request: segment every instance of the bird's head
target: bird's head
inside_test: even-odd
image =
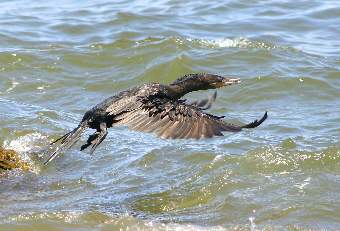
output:
[[[210,89],[218,88],[226,86],[240,83],[240,79],[238,78],[231,78],[223,77],[218,75],[208,74],[204,74],[198,78],[198,81],[200,81],[202,85],[206,85]]]
[[[238,78],[232,78],[224,77],[217,75],[210,74],[206,74],[202,73],[204,74],[192,74],[186,75],[178,79],[171,84],[172,85],[176,85],[181,86],[185,88],[187,88],[193,91],[198,90],[203,90],[219,88],[221,87],[235,84],[240,83],[240,79]]]

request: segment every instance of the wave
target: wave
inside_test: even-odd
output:
[[[337,172],[340,166],[340,148],[336,146],[331,146],[327,148],[317,151],[307,151],[292,149],[288,149],[283,147],[277,146],[270,146],[266,147],[262,147],[249,152],[243,161],[243,165],[251,168],[256,171],[270,173],[292,171],[300,170],[307,171],[333,171]]]
[[[170,44],[190,46],[197,48],[253,48],[270,50],[275,49],[294,49],[286,46],[280,46],[269,42],[250,39],[245,37],[227,38],[223,38],[209,39],[203,38],[185,37],[171,36],[169,37],[148,37],[141,39],[137,40],[124,38],[120,39],[107,43],[94,43],[89,45],[90,48],[95,48],[100,49],[117,47],[122,48],[128,48],[132,46],[138,47],[151,45]]]
[[[74,230],[75,225],[83,230],[91,230],[95,229],[106,230],[128,230],[151,231],[218,231],[237,230],[242,227],[239,225],[228,228],[220,226],[202,226],[191,224],[179,224],[172,222],[167,223],[151,220],[143,220],[135,217],[128,214],[116,215],[107,214],[95,211],[93,212],[85,212],[85,213],[74,211],[67,211],[63,212],[35,213],[28,215],[23,215],[15,216],[3,219],[0,220],[2,223],[13,224],[17,227],[22,225],[29,229],[29,227],[34,227],[38,224],[45,223],[43,230],[50,228],[54,229],[56,225],[60,225],[65,229],[67,227]],[[243,227],[254,230],[255,226],[251,224],[245,224]]]

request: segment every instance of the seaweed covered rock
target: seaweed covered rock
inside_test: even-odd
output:
[[[24,170],[29,170],[30,168],[29,164],[21,160],[19,155],[13,150],[7,150],[0,146],[0,171],[3,170],[9,170],[17,168]]]

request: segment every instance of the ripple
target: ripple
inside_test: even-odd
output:
[[[152,231],[218,231],[230,230],[219,226],[207,227],[190,224],[177,224],[172,222],[168,223],[162,223],[157,221],[145,220],[141,220],[127,214],[118,216],[111,215],[98,212],[91,212],[83,213],[75,211],[73,212],[69,212],[39,213],[28,215],[21,215],[9,218],[2,222],[6,224],[16,223],[18,227],[23,226],[27,228],[30,227],[35,227],[43,224],[45,228],[53,228],[55,224],[57,224],[66,228],[74,229],[75,227],[84,230],[102,229],[107,230],[129,230]]]
[[[318,151],[314,151],[312,152],[287,149],[287,145],[285,141],[282,147],[263,147],[256,150],[250,151],[245,159],[246,166],[253,166],[259,171],[271,172],[272,171],[278,171],[282,172],[298,170],[311,171],[327,171],[336,172],[339,167],[340,163],[340,150],[338,147],[334,146]],[[246,162],[251,161],[248,163]]]

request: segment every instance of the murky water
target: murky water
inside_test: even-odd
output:
[[[189,1],[104,1],[39,1],[16,0],[0,2],[0,139],[3,145],[19,152],[22,158],[35,165],[31,172],[11,171],[0,174],[0,230],[295,230],[335,230],[340,228],[340,44],[340,4],[335,1],[219,1],[215,2]],[[236,121],[247,122],[260,117],[265,110],[269,111],[269,119],[257,129],[207,140],[161,140],[153,135],[130,131],[123,127],[110,129],[109,136],[92,156],[79,150],[79,144],[46,167],[41,162],[47,158],[40,150],[49,142],[76,126],[85,111],[103,99],[119,91],[144,82],[157,82],[168,83],[180,76],[191,72],[207,72],[225,75],[235,75],[242,78],[241,85],[218,90],[218,99],[210,112]],[[213,92],[197,92],[187,96],[189,100],[205,97]]]

